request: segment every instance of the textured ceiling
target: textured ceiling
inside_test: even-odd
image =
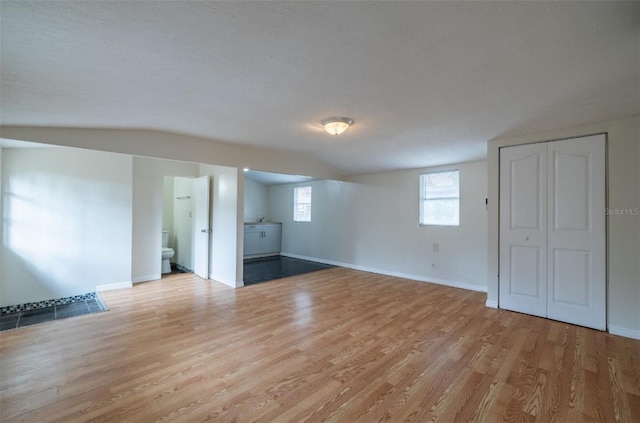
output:
[[[1,30],[1,124],[8,125],[155,129],[197,135],[217,140],[299,152],[327,163],[346,174],[436,165],[484,158],[488,139],[640,114],[640,3],[636,2],[230,2],[14,2],[2,0],[0,8]],[[340,137],[329,136],[319,127],[321,118],[340,114],[354,119],[356,124]]]

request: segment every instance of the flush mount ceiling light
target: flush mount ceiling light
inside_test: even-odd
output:
[[[326,132],[332,135],[339,135],[341,134],[353,124],[353,120],[349,118],[343,117],[332,117],[321,120],[321,122]]]

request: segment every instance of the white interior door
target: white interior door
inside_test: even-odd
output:
[[[209,240],[211,231],[210,224],[210,176],[202,176],[194,180],[193,188],[194,204],[194,273],[207,280],[209,272],[209,248],[210,242]]]
[[[602,330],[606,329],[606,274],[605,171],[605,135],[585,137],[548,143],[549,170],[550,180],[548,196],[549,207],[548,244],[548,317],[554,319]]]
[[[500,149],[500,280],[499,299],[501,308],[546,317],[547,309],[547,256],[546,251],[547,235],[547,148],[543,143]]]
[[[605,139],[604,134],[567,140],[505,148],[501,149],[500,164],[500,276],[499,305],[503,308],[604,330],[606,326],[606,264],[605,181]]]

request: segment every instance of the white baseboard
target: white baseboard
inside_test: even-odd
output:
[[[132,279],[132,283],[137,283],[151,281],[156,280],[160,280],[161,278],[161,274],[151,274],[153,275],[140,276],[133,278]]]
[[[219,278],[215,278],[210,272],[208,275],[208,279],[217,282],[221,283],[232,288],[237,288],[245,286],[243,281],[239,282],[234,281],[232,280],[228,280]]]
[[[637,330],[619,326],[613,325],[609,325],[609,333],[615,335],[621,336],[633,339],[640,340],[640,330]]]
[[[497,300],[487,300],[485,304],[487,308],[488,307],[497,309],[498,308],[498,304]]]
[[[131,281],[126,281],[128,282],[124,282],[108,284],[97,285],[96,288],[96,292],[105,291],[115,290],[119,289],[132,288],[132,285],[133,286]]]
[[[480,292],[487,292],[487,288],[483,286],[461,282],[436,278],[426,277],[419,275],[413,275],[381,269],[341,262],[310,257],[287,253],[281,253],[282,256],[312,261],[358,270],[379,274],[424,282],[431,283]]]
[[[281,253],[277,253],[259,254],[243,256],[244,261],[245,260],[248,260],[258,258],[273,257],[281,255]]]

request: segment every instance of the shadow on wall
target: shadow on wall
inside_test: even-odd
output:
[[[69,149],[6,149],[2,155],[3,256],[2,267],[2,305],[14,305],[83,294],[95,291],[97,285],[130,282],[131,251],[131,158],[111,154]]]
[[[43,272],[32,265],[29,261],[22,258],[9,248],[2,245],[3,263],[11,263],[11,274],[4,273],[1,280],[2,284],[0,288],[0,307],[4,307],[8,306],[40,301],[62,297],[56,294],[57,290]]]
[[[42,174],[42,178],[32,178],[29,182],[29,187],[14,184],[15,191],[6,192],[3,199],[4,212],[2,253],[3,257],[1,306],[14,305],[82,294],[95,290],[95,282],[91,282],[93,269],[78,265],[89,257],[96,261],[104,261],[108,260],[99,240],[101,231],[100,217],[88,212],[82,217],[84,209],[80,200],[75,206],[67,203],[49,201],[48,182],[43,181],[48,177]],[[90,192],[89,181],[72,180],[65,178],[65,185],[73,192]],[[93,231],[84,230],[95,224],[98,228]],[[92,203],[90,194],[85,200]],[[16,192],[26,193],[21,195]]]
[[[46,177],[38,178],[32,176],[28,180],[14,181],[12,189],[5,192],[3,200],[4,211],[2,252],[3,256],[2,295],[1,306],[13,305],[80,294],[85,289],[72,281],[77,280],[77,275],[70,263],[77,250],[71,241],[70,232],[74,231],[73,225],[68,220],[67,211],[62,207],[52,207],[46,199],[48,185],[43,182]],[[34,188],[39,186],[40,196]]]

